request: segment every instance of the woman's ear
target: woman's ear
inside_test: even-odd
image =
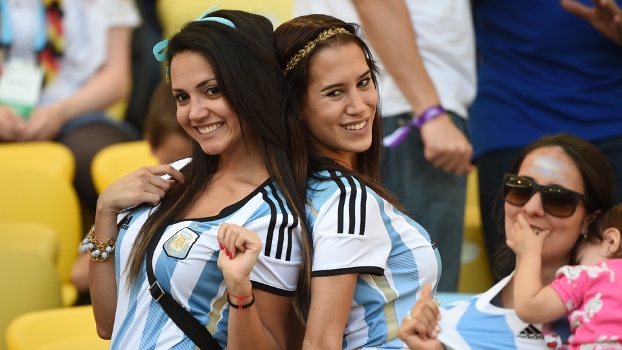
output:
[[[615,257],[620,249],[621,239],[621,233],[618,229],[614,227],[609,227],[611,228],[606,229],[603,235],[603,241],[607,245],[608,258]]]

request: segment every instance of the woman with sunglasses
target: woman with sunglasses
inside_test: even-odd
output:
[[[288,129],[297,130],[297,122],[284,123],[281,117],[282,108],[280,86],[282,72],[276,62],[273,27],[268,18],[240,11],[213,11],[209,11],[154,48],[157,60],[166,60],[169,66],[172,94],[177,102],[177,120],[193,140],[193,157],[172,164],[142,168],[113,183],[100,194],[95,225],[87,240],[91,258],[89,269],[91,294],[98,334],[111,340],[111,349],[286,349],[285,326],[300,272],[304,267],[304,201],[306,173],[295,174],[292,169],[304,168],[305,156],[285,147],[290,143]],[[118,225],[118,213],[128,211]]]
[[[503,190],[505,200],[504,211],[504,225],[499,226],[505,230],[508,240],[512,240],[512,229],[522,217],[525,223],[535,234],[542,231],[548,231],[541,250],[541,284],[546,285],[553,282],[557,269],[571,263],[574,249],[579,239],[598,216],[613,206],[614,184],[612,169],[602,152],[588,142],[567,134],[542,137],[529,145],[521,152],[505,179]],[[440,309],[429,297],[421,297],[408,315],[398,334],[412,349],[441,349],[445,346],[452,349],[549,349],[547,345],[567,342],[570,332],[570,326],[564,317],[547,325],[525,323],[516,315],[514,294],[516,280],[513,272],[483,294],[474,297],[467,301],[451,304]],[[494,267],[504,269],[504,263],[514,265],[517,256],[505,244],[496,255],[503,259]]]

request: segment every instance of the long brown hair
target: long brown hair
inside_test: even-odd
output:
[[[256,134],[263,161],[270,176],[274,180],[301,223],[303,251],[302,271],[310,270],[311,252],[305,214],[306,165],[304,150],[288,149],[292,138],[296,139],[299,128],[296,122],[282,119],[282,100],[279,89],[283,75],[276,61],[272,22],[264,17],[240,11],[223,10],[213,12],[208,15],[227,19],[235,24],[235,28],[213,21],[200,21],[188,23],[177,33],[171,37],[168,43],[168,65],[180,53],[192,51],[201,54],[209,61],[219,85],[228,104],[236,113],[240,122],[245,121]],[[194,142],[192,161],[181,170],[187,180],[171,189],[161,202],[155,213],[149,216],[137,237],[130,255],[127,277],[130,282],[136,279],[142,269],[147,248],[157,230],[167,226],[172,219],[191,205],[209,184],[218,167],[219,156],[205,154],[198,143]]]
[[[339,34],[318,43],[312,51],[298,62],[294,68],[288,71],[285,77],[284,92],[286,109],[285,113],[286,117],[297,121],[301,119],[302,112],[305,108],[307,103],[308,85],[310,77],[310,65],[317,54],[326,48],[340,46],[350,43],[354,43],[360,47],[364,54],[371,73],[372,80],[376,88],[378,87],[378,68],[368,47],[359,35],[359,28],[358,24],[348,23],[329,15],[314,14],[298,17],[280,25],[275,32],[277,43],[277,55],[279,64],[283,70],[291,58],[307,43],[316,39],[319,34],[331,28],[339,27],[344,29],[353,35]],[[308,176],[316,178],[319,171],[328,170],[338,171],[347,176],[353,176],[359,179],[367,186],[402,212],[406,212],[399,202],[381,183],[380,168],[383,154],[382,137],[382,123],[378,104],[372,125],[372,142],[370,148],[357,155],[357,168],[352,171],[347,169],[333,160],[322,156],[312,145],[309,139],[310,132],[306,131],[305,135],[307,151],[309,161]]]
[[[594,214],[599,210],[603,213],[613,206],[614,200],[614,182],[613,171],[607,159],[601,151],[589,142],[572,135],[564,133],[541,137],[524,148],[517,158],[509,171],[512,174],[517,174],[525,158],[533,152],[539,149],[549,147],[560,147],[564,153],[570,157],[578,169],[583,183],[585,200],[586,215]],[[493,256],[493,271],[496,278],[501,279],[503,271],[514,271],[516,261],[514,252],[503,242]],[[497,216],[501,222],[505,216],[503,211]],[[500,226],[504,232],[505,226]]]

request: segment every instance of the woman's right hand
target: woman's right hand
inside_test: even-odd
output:
[[[443,345],[435,338],[440,331],[440,327],[437,322],[440,318],[440,312],[437,305],[432,298],[431,293],[431,284],[426,284],[422,289],[422,294],[413,307],[410,312],[405,318],[397,333],[398,337],[408,345],[412,349],[423,349],[427,350],[438,349],[444,349]]]
[[[185,180],[185,176],[175,168],[169,165],[158,165],[142,167],[115,181],[102,192],[98,198],[97,209],[98,214],[109,215],[116,217],[124,209],[145,203],[151,205],[157,205],[172,186],[177,182],[183,183]],[[161,178],[164,175],[169,175],[170,179],[168,180]]]

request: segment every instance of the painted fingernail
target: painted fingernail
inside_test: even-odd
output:
[[[224,245],[220,243],[219,242],[220,250],[223,250],[224,249]]]

